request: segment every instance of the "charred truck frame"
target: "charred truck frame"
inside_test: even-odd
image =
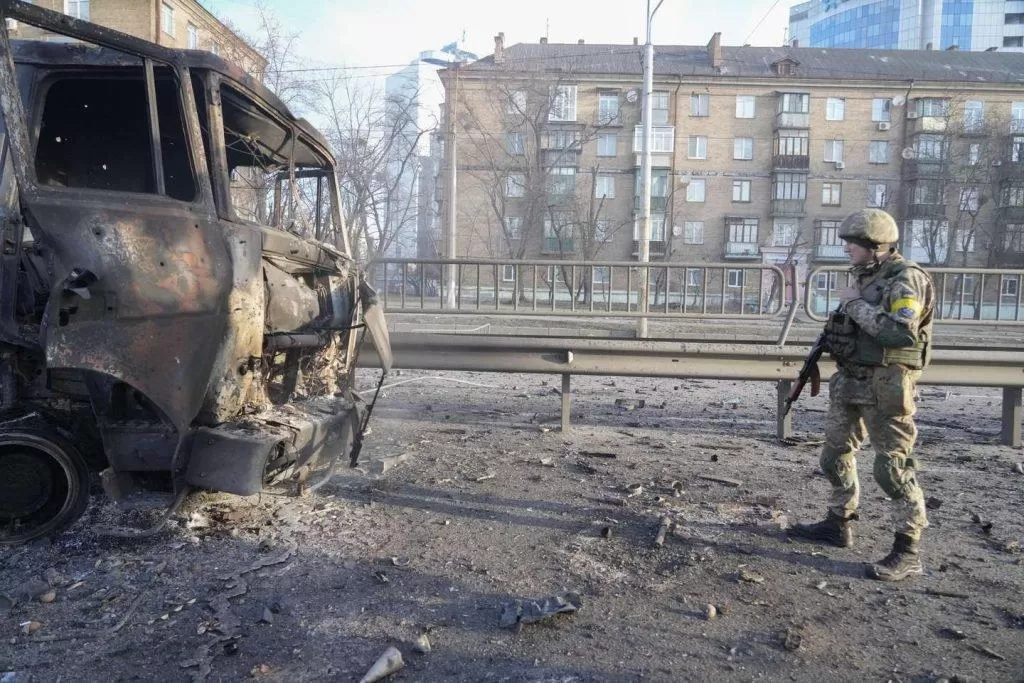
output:
[[[211,53],[171,49],[15,0],[0,0],[0,230],[0,543],[17,543],[48,534],[78,518],[88,502],[89,466],[100,471],[106,492],[116,495],[135,485],[159,483],[180,501],[191,487],[249,495],[275,485],[297,487],[327,480],[338,458],[357,454],[367,411],[350,384],[364,324],[385,358],[390,352],[382,314],[347,245],[333,160],[325,140],[254,79]],[[6,28],[8,18],[72,39],[56,41],[10,41]]]

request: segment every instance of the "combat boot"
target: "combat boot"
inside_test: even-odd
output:
[[[844,548],[852,547],[853,541],[852,526],[851,522],[854,518],[843,518],[829,510],[824,521],[811,524],[796,524],[787,529],[787,534],[798,538],[827,543],[837,547]]]
[[[909,536],[896,532],[892,551],[880,562],[866,566],[866,574],[868,578],[884,581],[898,581],[912,575],[919,575],[923,573],[923,569],[919,555],[919,543]]]

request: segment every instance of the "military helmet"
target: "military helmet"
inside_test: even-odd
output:
[[[876,245],[897,243],[899,239],[899,232],[895,220],[885,211],[878,209],[864,209],[849,216],[842,222],[839,232],[839,237],[845,240],[854,241],[854,240],[871,242]]]

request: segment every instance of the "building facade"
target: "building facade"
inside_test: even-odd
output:
[[[1024,266],[1024,55],[1005,53],[837,51],[797,48],[722,47],[718,33],[706,47],[668,46],[656,49],[653,94],[651,259],[691,263],[794,263],[801,278],[810,267],[847,262],[837,230],[845,215],[865,207],[885,207],[902,225],[902,252],[925,264],[981,267]],[[642,46],[521,44],[506,48],[498,40],[495,54],[459,69],[456,111],[458,155],[457,256],[618,261],[634,260],[638,252],[640,202]],[[456,75],[444,78],[449,96]]]
[[[1024,51],[1024,3],[1020,0],[807,0],[790,8],[789,33],[796,45],[807,47],[842,48],[905,49],[916,50],[939,49]]]
[[[176,48],[206,50],[233,62],[255,78],[262,79],[267,64],[266,59],[244,40],[195,0],[35,0],[33,4],[111,28],[158,44]],[[63,37],[53,36],[27,25],[10,25],[11,38],[38,40],[54,39],[67,40]]]

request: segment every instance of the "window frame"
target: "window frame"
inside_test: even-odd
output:
[[[707,190],[705,178],[691,178],[686,187],[686,203],[702,203],[706,202]],[[699,199],[695,197],[697,196],[696,187],[700,187]]]
[[[751,190],[752,182],[748,179],[734,179],[732,182],[732,202],[737,203],[751,203]],[[737,198],[737,190],[739,190],[739,198]]]
[[[734,139],[733,160],[754,160],[754,138],[750,137],[736,137]]]
[[[174,24],[174,7],[166,2],[161,2],[161,32],[172,37],[175,37]]]
[[[756,96],[752,95],[736,95],[735,119],[752,119],[756,118]],[[749,115],[744,115],[747,109],[747,104],[749,104]]]
[[[873,164],[886,164],[890,163],[889,140],[870,140],[869,145],[868,163]],[[878,149],[882,150],[881,156],[875,153]]]
[[[704,244],[704,233],[705,221],[684,221],[684,226],[683,243],[688,245],[697,244]]]
[[[710,93],[695,93],[691,93],[690,110],[690,117],[706,118],[710,116]]]
[[[821,205],[826,206],[837,207],[842,205],[842,182],[837,182],[827,181],[822,183],[821,188]]]
[[[576,122],[578,114],[578,86],[573,84],[552,85],[549,93],[548,114],[548,122]]]
[[[617,156],[617,152],[618,134],[614,133],[598,133],[596,144],[597,144],[596,157],[613,158]],[[610,138],[611,142],[612,152],[607,154],[607,142]],[[602,151],[602,144],[606,145],[603,153]]]
[[[708,136],[700,135],[688,135],[687,158],[694,160],[708,160]],[[703,144],[703,151],[701,148]]]
[[[615,183],[616,175],[608,173],[597,173],[595,180],[595,199],[615,199]],[[606,191],[602,193],[602,188]],[[604,183],[605,187],[601,188]]]
[[[839,97],[827,97],[826,102],[825,121],[845,121],[845,109],[846,99]]]
[[[844,139],[833,138],[824,140],[824,148],[823,161],[826,163],[844,163]],[[838,158],[835,152],[838,150]]]

